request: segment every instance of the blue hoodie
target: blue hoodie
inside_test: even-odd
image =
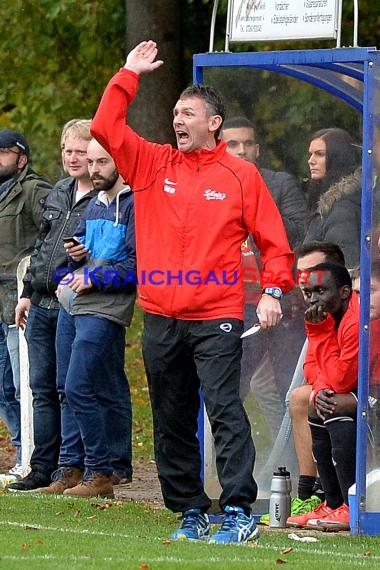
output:
[[[59,297],[59,301],[69,313],[74,315],[85,314],[91,314],[104,317],[127,326],[132,318],[137,282],[133,196],[130,188],[126,186],[109,205],[107,193],[103,191],[90,201],[82,216],[80,225],[75,235],[90,250],[90,254],[84,263],[71,262],[70,266],[78,273],[85,273],[91,281],[93,288],[87,293],[77,295],[67,287]]]

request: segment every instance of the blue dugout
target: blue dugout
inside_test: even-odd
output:
[[[380,346],[370,346],[376,341],[371,337],[370,322],[370,282],[371,262],[379,245],[375,237],[375,217],[379,215],[374,206],[374,188],[380,166],[376,164],[376,145],[380,145],[380,137],[377,132],[380,128],[380,53],[373,47],[343,48],[240,53],[220,52],[193,55],[193,78],[195,83],[209,83],[219,88],[225,96],[232,83],[239,84],[239,76],[245,76],[240,88],[242,100],[249,97],[249,75],[261,78],[280,74],[285,80],[281,96],[286,98],[288,81],[306,82],[314,89],[325,92],[329,96],[357,113],[361,119],[362,171],[361,256],[360,266],[361,284],[361,306],[358,405],[356,488],[350,491],[351,533],[372,535],[380,534],[380,422],[371,407],[380,405],[372,396],[369,369],[369,355],[371,350],[380,351]],[[204,464],[204,479],[212,497],[215,475],[205,457]],[[199,423],[203,452],[210,447],[210,436],[201,417]],[[236,114],[245,114],[244,101],[236,106]],[[308,127],[311,118],[305,117],[305,133],[310,134]],[[265,428],[261,428],[259,440],[263,440]],[[320,128],[340,125],[322,124]],[[253,425],[253,435],[257,446],[257,439]]]

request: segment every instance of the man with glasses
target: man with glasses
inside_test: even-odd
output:
[[[15,327],[15,308],[17,301],[17,268],[20,261],[31,253],[37,236],[46,197],[52,187],[45,179],[37,175],[31,168],[29,146],[23,135],[10,129],[2,129],[0,133],[0,325],[1,329],[0,340],[0,414],[10,431],[17,450],[16,466],[10,471],[17,475],[21,475],[20,411],[19,404],[19,387],[20,383],[19,372],[18,333]],[[12,367],[9,364],[9,356]]]

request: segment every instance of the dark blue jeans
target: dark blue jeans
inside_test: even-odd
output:
[[[130,477],[132,473],[132,447],[131,443],[132,425],[131,401],[128,381],[124,370],[125,348],[125,328],[107,319],[91,315],[82,315],[72,316],[61,308],[58,320],[57,342],[58,387],[61,399],[62,427],[62,442],[59,462],[61,466],[76,466],[91,471],[107,473],[115,472],[122,477]]]
[[[16,389],[14,384],[13,375],[10,358],[7,346],[7,343],[2,324],[0,321],[0,417],[4,422],[12,436],[12,442],[17,451],[17,463],[21,463],[21,432],[20,409],[20,403],[16,396]]]
[[[34,448],[30,462],[32,468],[50,474],[57,468],[61,438],[60,407],[59,398],[57,389],[55,337],[59,310],[40,307],[32,304],[29,311],[25,334],[28,347],[29,369],[29,382],[33,398],[33,414]]]

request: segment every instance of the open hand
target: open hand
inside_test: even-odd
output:
[[[128,55],[124,67],[138,74],[151,72],[159,67],[163,64],[163,60],[155,60],[158,52],[157,44],[151,40],[144,41],[137,45]]]

